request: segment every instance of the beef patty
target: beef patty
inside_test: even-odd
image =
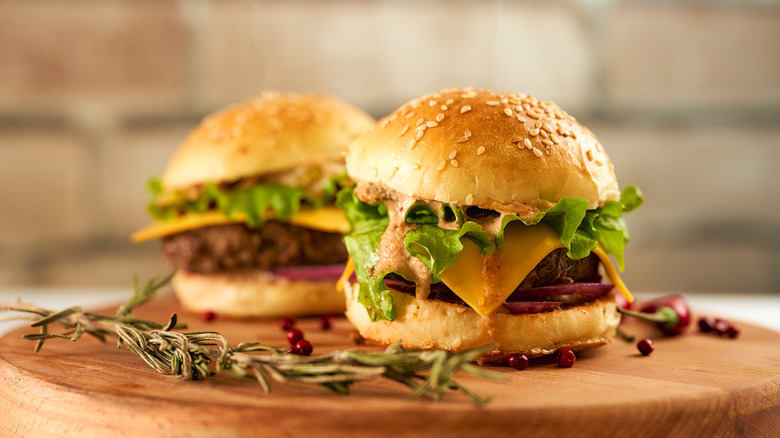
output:
[[[332,264],[346,262],[348,255],[340,234],[310,229],[276,221],[268,221],[258,228],[250,228],[243,224],[232,224],[212,226],[192,230],[165,237],[162,242],[163,255],[169,264],[175,268],[200,273],[211,273],[243,269],[260,269],[267,270],[283,266],[299,266]]]

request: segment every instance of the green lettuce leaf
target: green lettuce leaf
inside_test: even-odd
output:
[[[420,202],[411,206],[407,211],[404,218],[406,223],[421,225],[437,225],[440,219],[430,206],[425,203]]]
[[[287,222],[300,208],[302,202],[308,202],[316,208],[322,207],[332,202],[339,187],[345,181],[346,175],[342,174],[329,179],[323,183],[323,194],[316,197],[309,194],[303,189],[276,184],[260,184],[248,187],[239,187],[228,190],[221,189],[212,182],[206,183],[202,192],[197,199],[187,199],[181,194],[163,194],[163,185],[159,178],[151,178],[147,184],[147,188],[155,198],[147,207],[147,211],[155,220],[166,221],[174,219],[181,213],[202,213],[214,208],[231,218],[235,218],[240,213],[245,213],[247,226],[254,227],[262,225],[269,210],[273,212],[276,219]],[[160,201],[163,196],[167,197],[164,203]]]
[[[488,232],[482,229],[480,225],[472,221],[468,221],[458,230],[445,230],[432,225],[422,225],[408,233],[404,239],[404,245],[410,255],[417,257],[423,261],[430,270],[432,275],[432,283],[437,283],[441,281],[440,276],[444,270],[454,265],[459,255],[463,251],[462,236],[471,240],[480,248],[483,257],[491,254],[494,248]]]
[[[544,212],[535,221],[524,221],[515,215],[506,215],[502,220],[501,228],[495,239],[497,246],[501,247],[506,226],[512,222],[518,220],[529,226],[542,222],[550,226],[559,234],[562,243],[568,250],[567,255],[573,259],[580,259],[588,256],[593,249],[600,243],[606,252],[614,256],[621,272],[624,268],[624,249],[630,238],[627,226],[621,215],[625,212],[629,212],[639,207],[644,201],[641,191],[635,186],[627,186],[623,191],[619,201],[608,201],[601,207],[594,210],[587,210],[587,201],[579,198],[563,198],[554,206]]]
[[[443,216],[446,221],[456,221],[457,226],[460,227],[466,222],[465,217],[465,213],[463,209],[457,205],[451,204],[442,204],[442,210]]]
[[[381,237],[390,222],[385,203],[380,203],[374,206],[360,201],[354,193],[354,186],[344,188],[337,193],[336,205],[342,209],[350,225],[351,230],[344,238],[346,248],[353,260],[356,276],[358,280],[360,289],[358,296],[358,301],[363,304],[372,320],[384,319],[392,321],[396,316],[396,311],[392,297],[384,283],[384,278],[389,272],[372,275],[374,266],[378,263]]]

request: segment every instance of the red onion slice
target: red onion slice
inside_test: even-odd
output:
[[[522,314],[539,313],[554,310],[558,308],[563,304],[559,301],[517,301],[515,302],[507,302],[503,304],[509,311],[512,315]]]
[[[537,287],[521,291],[517,291],[512,295],[522,299],[547,297],[569,295],[586,295],[594,297],[606,294],[613,288],[613,285],[608,283],[575,283],[573,284],[561,284]]]
[[[332,264],[330,265],[300,266],[290,266],[280,267],[270,271],[274,276],[295,279],[318,280],[336,280],[341,276],[345,268],[345,264]]]
[[[413,283],[402,280],[389,277],[385,277],[384,282],[385,286],[391,289],[397,290],[402,292],[414,294],[417,286]]]

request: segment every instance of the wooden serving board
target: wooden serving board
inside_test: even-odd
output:
[[[675,338],[656,338],[656,352],[646,357],[639,355],[634,344],[615,339],[611,345],[579,354],[574,368],[559,368],[549,359],[534,360],[524,372],[505,367],[490,367],[508,377],[506,382],[487,381],[464,373],[459,380],[482,396],[493,397],[486,406],[476,406],[462,394],[451,393],[439,404],[426,399],[408,400],[408,389],[390,381],[355,383],[352,396],[337,395],[319,387],[275,385],[271,394],[264,394],[256,381],[225,376],[191,383],[156,373],[134,354],[86,336],[79,341],[49,340],[38,354],[33,354],[34,343],[20,338],[35,329],[22,328],[0,337],[0,436],[141,436],[145,437],[282,436],[451,436],[613,436],[651,437],[670,436],[780,436],[780,333],[741,323],[742,333],[736,340],[693,331]],[[274,321],[241,322],[216,319],[208,323],[182,312],[173,296],[162,296],[137,310],[138,317],[165,322],[174,311],[190,324],[188,331],[219,331],[234,343],[256,341],[279,347],[286,346],[285,335]],[[316,319],[298,320],[298,325],[315,346],[315,352],[356,347],[350,340],[351,327],[345,319],[337,319],[331,331],[320,331]],[[643,336],[654,333],[640,322],[623,324],[627,331]]]

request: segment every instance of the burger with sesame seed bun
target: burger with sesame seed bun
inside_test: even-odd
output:
[[[382,345],[402,341],[404,347],[456,351],[494,345],[478,362],[505,362],[514,352],[533,357],[550,354],[561,348],[580,350],[608,343],[614,335],[620,319],[615,302],[615,292],[631,297],[608,256],[612,255],[622,271],[624,247],[630,238],[622,214],[638,207],[643,201],[638,188],[630,186],[619,192],[611,161],[593,134],[554,104],[527,95],[458,89],[427,95],[402,106],[349,146],[346,171],[355,184],[339,192],[337,201],[351,224],[345,242],[351,259],[340,283],[347,296],[347,316],[365,339]]]
[[[148,209],[155,222],[131,235],[134,242],[161,239],[164,258],[177,272],[173,279],[173,288],[183,307],[191,312],[213,312],[221,316],[244,317],[274,317],[339,312],[344,310],[344,296],[336,288],[336,280],[343,270],[347,255],[341,236],[349,227],[341,211],[333,205],[335,194],[346,182],[343,155],[347,145],[375,123],[371,116],[344,102],[322,94],[267,93],[221,110],[205,118],[189,135],[171,159],[161,179],[153,179],[149,185],[154,195]]]

